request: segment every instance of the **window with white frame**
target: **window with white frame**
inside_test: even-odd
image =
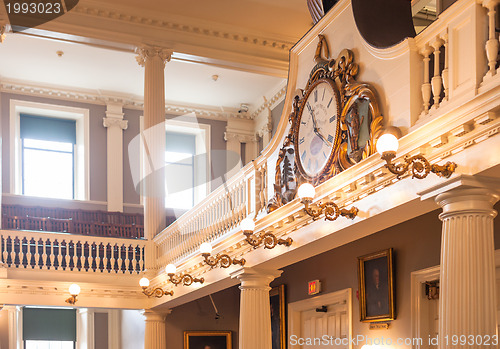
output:
[[[22,320],[23,319],[22,329],[24,345],[24,349],[74,349],[76,344],[77,322],[76,309],[35,308],[25,307],[23,310]]]
[[[165,203],[166,207],[177,209],[189,209],[204,198],[210,190],[209,185],[209,170],[210,140],[210,126],[208,125],[170,120],[166,122],[166,141],[165,162],[166,184],[166,196]]]
[[[88,181],[89,177],[88,160],[88,109],[61,106],[23,101],[11,100],[10,130],[11,192],[15,194],[22,195],[63,199],[75,199],[84,200],[88,199]]]

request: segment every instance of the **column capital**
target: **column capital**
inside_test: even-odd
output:
[[[235,133],[237,132],[226,131],[224,134],[224,140],[227,141],[235,140],[241,143],[245,143],[256,142],[257,140],[256,136],[251,134]]]
[[[162,60],[163,64],[170,61],[171,57],[173,53],[173,50],[155,46],[145,46],[136,48],[136,54],[137,52],[136,60],[140,66],[145,66],[146,61],[154,57],[158,57]]]
[[[166,318],[171,312],[171,310],[169,309],[163,312],[159,312],[148,309],[146,309],[142,311],[142,315],[145,317],[145,321],[148,322],[165,322]]]
[[[230,274],[231,278],[235,278],[239,280],[241,284],[240,289],[270,289],[269,285],[274,279],[278,277],[282,274],[282,270],[271,270],[256,268],[249,268],[243,267],[235,271]]]
[[[110,127],[117,127],[123,130],[126,130],[128,127],[128,121],[120,118],[114,117],[107,117],[103,118],[103,126],[107,128]]]
[[[453,215],[462,214],[485,214],[494,217],[496,216],[496,212],[493,208],[493,206],[500,198],[499,194],[487,188],[465,188],[461,189],[454,189],[436,196],[435,201],[440,205],[444,212],[439,215],[440,219],[443,219]]]
[[[421,200],[431,199],[435,199],[439,195],[450,191],[454,189],[471,189],[475,188],[477,189],[481,188],[483,189],[487,189],[494,193],[500,194],[500,182],[497,178],[466,175],[462,174],[442,182],[435,186],[429,188],[417,193],[421,198]]]

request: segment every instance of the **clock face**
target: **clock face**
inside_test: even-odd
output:
[[[296,145],[299,169],[305,177],[314,178],[323,172],[329,163],[334,151],[338,146],[339,129],[338,114],[338,95],[334,82],[322,78],[311,86],[305,96],[304,100],[298,120],[299,124],[296,140]]]

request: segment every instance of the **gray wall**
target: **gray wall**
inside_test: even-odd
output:
[[[108,313],[104,313],[94,312],[94,349],[108,349]]]
[[[124,119],[128,121],[128,127],[123,134],[123,164],[124,168],[123,175],[123,196],[124,202],[134,204],[140,204],[140,196],[133,183],[129,158],[128,147],[133,138],[139,134],[140,130],[140,116],[144,114],[142,110],[124,109]]]
[[[166,321],[166,334],[169,345],[169,349],[183,349],[183,335],[184,331],[197,331],[228,330],[232,331],[232,340],[233,344],[232,348],[238,348],[239,305],[240,290],[235,286],[213,294],[212,297],[220,315],[218,320],[215,319],[215,311],[209,297],[204,297],[197,300],[172,309],[172,313],[167,316]]]

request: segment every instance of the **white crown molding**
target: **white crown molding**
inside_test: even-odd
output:
[[[127,96],[113,95],[111,91],[104,93],[100,91],[84,90],[72,90],[61,87],[53,86],[43,86],[10,80],[2,80],[0,83],[0,92],[34,96],[56,99],[68,100],[76,102],[103,105],[111,103],[117,103],[122,104],[124,108],[130,109],[143,110],[144,103],[143,99],[135,96]],[[242,113],[238,113],[236,109],[227,107],[217,108],[212,106],[192,105],[181,105],[167,102],[165,109],[166,114],[175,115],[194,114],[201,118],[226,121],[231,118],[252,120],[252,115]]]
[[[140,25],[167,31],[180,32],[202,37],[209,37],[253,46],[264,47],[271,50],[288,52],[297,39],[291,37],[281,38],[250,31],[246,29],[244,32],[235,28],[235,27],[188,17],[171,15],[167,16],[143,11],[142,13],[132,12],[130,8],[120,7],[107,8],[99,2],[86,1],[84,6],[81,1],[73,11],[78,14],[82,14],[89,17],[102,18],[120,22],[126,22],[130,25]]]
[[[280,102],[285,98],[287,86],[287,79],[281,84],[279,85],[278,89],[271,92],[270,97],[264,97],[264,102],[258,107],[250,113],[250,119],[256,119],[258,115],[262,112],[267,108],[271,110]]]

